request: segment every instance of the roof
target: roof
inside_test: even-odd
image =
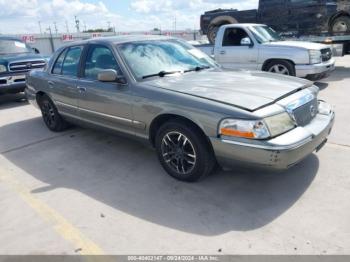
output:
[[[158,35],[125,35],[121,36],[103,37],[85,40],[77,42],[74,42],[74,45],[80,44],[93,43],[112,43],[117,44],[131,42],[139,41],[143,41],[162,40],[173,39],[173,37],[164,36]]]
[[[10,36],[4,36],[0,35],[0,40],[14,40],[21,41],[18,37]]]
[[[266,26],[265,24],[251,23],[239,23],[235,24],[229,24],[222,26],[228,28],[235,26],[233,27],[239,27],[244,28],[242,27],[257,26]]]

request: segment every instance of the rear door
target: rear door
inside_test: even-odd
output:
[[[129,85],[125,84],[121,84],[114,82],[102,82],[98,81],[98,73],[102,70],[109,69],[113,69],[117,71],[119,76],[123,74],[120,68],[115,55],[110,47],[103,45],[90,45],[82,66],[82,76],[78,83],[79,95],[79,117],[83,120],[109,128],[128,133],[133,131],[133,126],[131,104],[132,94]]]
[[[78,101],[79,93],[77,87],[79,65],[80,65],[82,50],[83,52],[83,46],[74,46],[65,49],[58,57],[52,69],[48,85],[50,89],[51,98],[53,99],[60,113],[74,117],[77,117],[77,113]]]
[[[257,46],[248,46],[242,45],[242,41],[244,38],[249,39],[253,43],[252,39],[243,28],[226,28],[223,37],[222,46],[216,45],[215,52],[215,57],[218,62],[225,68],[235,69],[239,69],[256,70],[257,68],[258,50]]]

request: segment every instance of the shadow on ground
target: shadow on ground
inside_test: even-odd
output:
[[[280,173],[269,173],[262,171],[251,171],[247,169],[238,169],[228,172],[219,171],[201,182],[193,184],[179,182],[169,177],[162,169],[153,151],[138,142],[96,131],[78,129],[76,133],[70,133],[16,150],[7,152],[3,155],[19,168],[25,171],[36,179],[48,184],[48,186],[34,189],[33,194],[40,194],[60,188],[68,188],[82,193],[94,199],[133,216],[170,228],[202,235],[217,235],[232,231],[244,231],[253,230],[270,223],[293,206],[308,188],[316,175],[319,167],[318,157],[312,155],[297,166],[287,171]],[[27,131],[31,126],[37,124],[38,118],[28,120],[1,127],[2,137],[9,136],[15,130],[25,136]],[[99,211],[91,210],[92,214]],[[65,199],[68,204],[70,199]]]
[[[0,110],[3,109],[14,107],[21,106],[28,104],[24,93],[21,93],[17,94],[0,94]]]

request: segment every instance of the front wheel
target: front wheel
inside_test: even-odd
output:
[[[285,75],[294,76],[296,75],[294,66],[291,62],[287,61],[279,60],[281,61],[276,60],[271,62],[266,66],[265,71],[273,73]]]
[[[331,28],[331,32],[334,33],[345,33],[350,31],[350,17],[345,16],[341,16],[341,17],[335,19],[332,23]]]
[[[194,182],[210,174],[214,169],[216,162],[215,157],[209,143],[199,130],[193,126],[192,126],[180,121],[172,121],[163,125],[159,130],[156,137],[156,148],[158,157],[163,167],[169,175],[179,180],[189,182]]]
[[[43,95],[43,96],[39,98],[39,106],[41,110],[44,122],[49,129],[54,132],[60,132],[64,130],[68,127],[68,124],[62,117],[59,113],[56,107],[52,101],[47,95]]]

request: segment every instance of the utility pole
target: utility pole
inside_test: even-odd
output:
[[[76,27],[78,34],[80,31],[80,22],[77,18],[77,16],[75,16],[75,21]]]
[[[107,31],[109,31],[111,27],[111,22],[109,21],[107,22],[108,26]]]
[[[67,20],[65,20],[66,30],[67,33],[69,33],[69,28]]]
[[[41,35],[42,33],[41,21],[38,21],[40,33]]]
[[[58,34],[57,23],[56,22],[52,23],[54,24],[55,32],[56,36]]]
[[[86,22],[84,20],[84,32],[88,31],[87,30]]]
[[[47,30],[49,31],[50,37],[50,41],[52,53],[56,52],[55,51],[54,42],[53,41],[53,37],[51,27],[50,25],[49,28]]]

